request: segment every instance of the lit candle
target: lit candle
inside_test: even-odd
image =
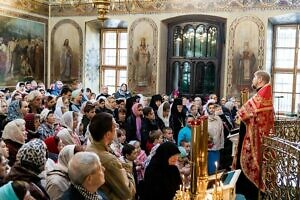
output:
[[[182,191],[182,185],[180,183],[180,191]]]

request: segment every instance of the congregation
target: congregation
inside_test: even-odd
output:
[[[213,174],[217,170],[230,170],[232,162],[232,143],[226,138],[237,126],[235,119],[238,108],[238,103],[234,97],[219,99],[215,93],[206,97],[194,96],[183,96],[175,91],[170,96],[162,94],[156,94],[151,97],[147,97],[141,94],[132,95],[124,82],[114,94],[109,94],[107,86],[102,86],[98,95],[88,88],[83,89],[79,81],[74,81],[70,84],[65,84],[61,81],[56,81],[48,90],[43,83],[34,80],[26,82],[19,82],[14,91],[6,89],[0,91],[0,128],[1,132],[0,147],[0,199],[20,200],[24,199],[51,200],[85,199],[124,200],[138,199],[143,200],[172,200],[180,185],[189,187],[191,168],[190,160],[191,144],[191,122],[197,118],[204,115],[208,116],[208,132],[209,136],[208,153],[208,173]],[[218,163],[217,169],[214,162]]]

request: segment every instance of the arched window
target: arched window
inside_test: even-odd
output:
[[[167,83],[167,92],[170,93],[175,90],[179,90],[182,95],[193,96],[198,95],[205,96],[211,93],[220,94],[220,74],[222,63],[222,53],[224,37],[224,28],[225,20],[220,18],[213,19],[215,20],[200,17],[184,18],[185,17],[169,24],[168,28],[169,32],[169,47],[170,51],[168,51]]]

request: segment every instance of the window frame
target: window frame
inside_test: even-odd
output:
[[[291,101],[291,107],[289,111],[289,113],[297,113],[296,96],[300,94],[300,93],[297,93],[297,75],[300,75],[300,68],[297,68],[299,64],[300,60],[298,60],[300,47],[300,24],[287,24],[283,25],[279,24],[273,26],[272,57],[272,76],[273,94],[278,94],[281,95],[277,97],[274,95],[273,97],[275,103],[275,98],[279,98],[280,96],[285,94],[292,95]],[[293,48],[289,47],[280,47],[276,46],[277,44],[277,31],[279,27],[291,27],[296,28],[296,33],[295,44]],[[294,61],[293,68],[276,68],[276,50],[280,48],[283,49],[294,49]],[[275,76],[277,73],[288,74],[292,74],[293,76],[292,88],[292,92],[279,92],[275,90]],[[275,110],[277,110],[276,113],[281,113],[286,112],[281,110],[279,105],[274,105]],[[284,99],[281,101],[285,101]]]
[[[128,75],[127,71],[128,65],[128,53],[127,55],[127,60],[126,65],[121,65],[120,62],[120,50],[125,50],[128,52],[128,41],[126,44],[126,48],[122,48],[120,47],[120,43],[121,33],[126,33],[128,38],[128,33],[126,28],[104,28],[106,29],[101,29],[100,38],[101,43],[100,48],[100,59],[101,57],[100,64],[100,85],[105,85],[105,71],[108,70],[115,70],[115,82],[109,85],[106,86],[110,87],[114,87],[114,91],[117,91],[120,86],[123,83],[119,81],[121,76],[120,75],[121,71],[126,71],[126,78],[128,81]],[[111,32],[116,33],[116,46],[115,48],[109,47],[104,47],[105,43],[105,39],[104,34],[108,32]],[[109,49],[116,50],[115,65],[112,65],[104,64],[105,58],[104,59],[105,51],[105,50]]]

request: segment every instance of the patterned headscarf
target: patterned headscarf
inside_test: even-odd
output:
[[[13,101],[9,104],[8,109],[7,119],[8,121],[12,121],[12,120],[20,118],[21,118],[22,120],[23,116],[21,112],[21,108],[20,106],[21,102],[20,101],[22,100],[15,100]]]
[[[23,167],[37,174],[37,175],[41,173],[44,170],[47,158],[46,157],[47,151],[45,143],[42,140],[38,139],[34,139],[23,145],[19,150],[16,157],[17,162]]]

